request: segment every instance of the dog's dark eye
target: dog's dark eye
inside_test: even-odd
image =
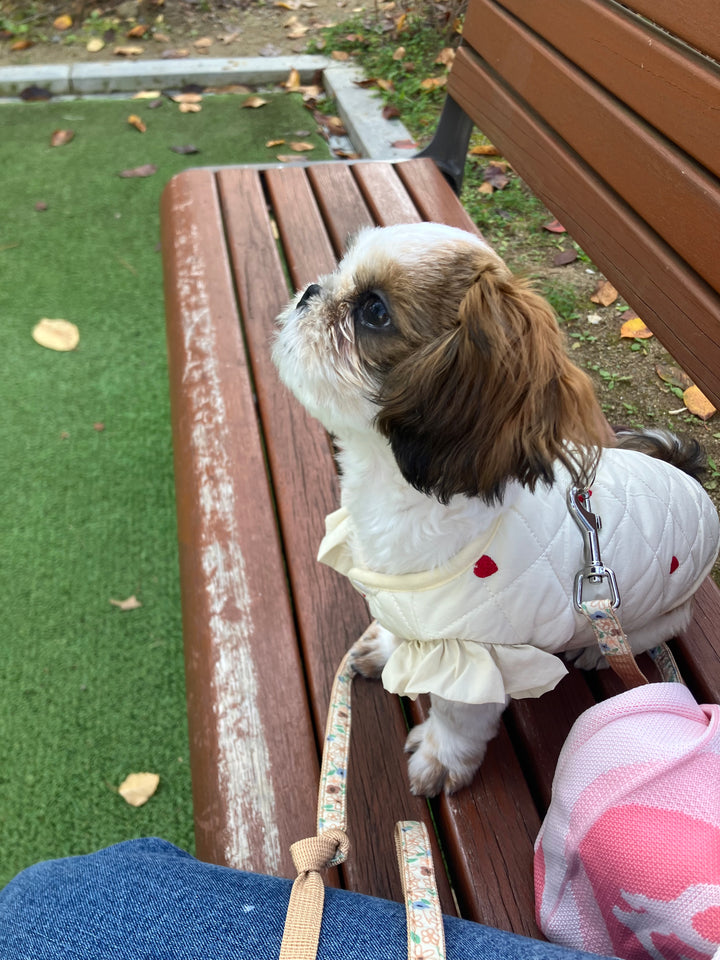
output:
[[[387,331],[393,328],[392,318],[386,305],[379,295],[371,292],[364,295],[355,308],[355,321],[363,328],[374,331]]]

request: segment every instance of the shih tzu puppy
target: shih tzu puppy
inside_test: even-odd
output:
[[[407,741],[411,790],[424,796],[458,789],[473,779],[509,697],[536,697],[553,688],[567,671],[557,653],[587,649],[578,662],[586,667],[598,661],[588,624],[574,605],[574,575],[584,564],[584,541],[567,505],[569,487],[591,488],[593,511],[602,518],[602,560],[614,570],[622,597],[621,619],[636,654],[683,630],[689,622],[693,595],[712,566],[718,550],[718,513],[692,473],[698,454],[664,431],[611,433],[587,376],[570,361],[552,309],[526,282],[514,278],[498,255],[477,236],[440,224],[424,223],[367,230],[360,233],[334,273],[307,286],[281,316],[273,356],[283,382],[337,440],[341,473],[341,508],[329,517],[319,558],[345,575],[366,598],[375,621],[355,647],[354,666],[366,676],[381,676],[386,690],[410,697],[430,693],[429,719],[412,730]],[[586,584],[587,596],[607,595],[607,584]]]

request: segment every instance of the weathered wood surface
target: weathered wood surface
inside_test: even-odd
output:
[[[720,406],[720,258],[716,255],[720,242],[720,151],[720,70],[716,62],[720,10],[712,3],[693,8],[692,40],[682,23],[680,5],[654,0],[619,5],[609,0],[553,0],[539,5],[528,0],[475,0],[469,5],[462,46],[449,79],[449,93],[498,147],[709,397]],[[673,33],[695,45],[693,50],[669,35]]]
[[[343,652],[367,625],[366,605],[345,579],[315,561],[325,515],[337,505],[337,484],[329,439],[277,382],[270,355],[274,321],[293,290],[331,270],[350,236],[365,226],[431,218],[475,229],[430,159],[400,163],[315,164],[306,168],[194,170],[178,175],[165,190],[162,216],[192,768],[198,854],[208,860],[292,877],[288,844],[313,832],[318,755],[333,674]],[[532,845],[549,797],[555,760],[572,721],[599,696],[614,692],[611,676],[590,679],[573,671],[554,691],[539,700],[515,703],[476,780],[467,791],[435,802],[435,863],[440,868],[442,847],[451,880],[439,868],[442,908],[507,930],[538,936],[533,920]],[[403,746],[406,725],[398,698],[386,695],[378,683],[357,681],[349,781],[352,855],[337,882],[372,895],[400,898],[391,829],[396,818],[423,819],[432,828],[427,804],[409,795]],[[717,699],[719,592],[709,583],[700,593],[698,615],[679,648],[698,693]],[[422,720],[426,704],[412,705],[411,720]]]

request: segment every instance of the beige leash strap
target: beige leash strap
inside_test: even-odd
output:
[[[583,601],[581,608],[592,628],[600,650],[606,657],[611,668],[623,681],[628,689],[649,683],[647,679],[635,660],[628,640],[621,625],[616,611],[608,600]],[[666,643],[663,642],[649,651],[664,680],[668,682],[683,682],[677,665]]]
[[[324,901],[324,886],[321,871],[345,861],[349,850],[349,840],[346,833],[346,788],[350,738],[352,668],[348,651],[339,667],[333,685],[326,726],[317,809],[317,836],[296,842],[290,849],[298,875],[292,887],[280,953],[280,960],[316,960]],[[397,823],[395,835],[407,917],[409,960],[445,960],[444,933],[429,839],[425,825],[414,820]]]

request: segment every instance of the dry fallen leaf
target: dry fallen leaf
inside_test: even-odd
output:
[[[53,132],[51,136],[50,144],[52,147],[56,147],[64,145],[70,142],[74,137],[74,131],[69,129],[58,129]]]
[[[349,60],[350,54],[345,51],[334,50],[336,51],[332,51],[330,55],[332,59],[342,62]]]
[[[315,148],[313,144],[306,142],[298,141],[289,143],[290,148],[295,152],[308,152],[314,150]]]
[[[157,172],[157,167],[153,164],[145,164],[135,168],[124,170],[119,173],[119,176],[123,178],[143,178],[148,177]]]
[[[685,390],[683,394],[683,400],[686,407],[690,412],[702,420],[709,420],[716,413],[716,409],[711,402],[696,385],[692,385]]]
[[[146,125],[139,116],[133,114],[127,117],[127,123],[131,125],[141,133],[145,133],[147,129]]]
[[[299,72],[296,68],[292,68],[286,81],[282,82],[280,85],[289,91],[297,90],[301,85],[301,77]]]
[[[273,139],[266,142],[265,146],[268,148],[272,148],[283,145],[285,142],[285,140],[281,138],[279,139]]]
[[[289,163],[296,162],[300,159],[295,155],[276,155],[276,159],[282,163]]]
[[[159,784],[160,776],[154,773],[143,772],[145,773],[133,773],[129,775],[118,788],[118,792],[131,806],[138,807],[146,803],[155,793]]]
[[[392,59],[395,61],[400,61],[404,59],[406,53],[406,49],[404,46],[400,46],[393,52]]]
[[[72,16],[65,14],[57,17],[53,22],[53,27],[57,30],[62,32],[68,29],[72,26]]]
[[[196,104],[201,102],[203,98],[201,94],[197,93],[180,93],[172,97],[173,101],[180,104],[184,103],[187,104]]]
[[[139,99],[143,100],[146,99],[150,100],[155,99],[161,96],[161,92],[158,90],[142,90],[137,92],[133,95],[132,99]]]
[[[247,108],[256,109],[264,106],[267,102],[269,102],[258,96],[252,96],[247,99],[241,104],[241,108]]]
[[[189,56],[189,50],[184,48],[182,49],[169,49],[164,51],[161,55],[161,59],[177,59],[184,58]]]
[[[310,28],[308,26],[301,24],[297,24],[287,31],[287,38],[292,40],[296,39],[300,39],[304,37],[308,32]]]
[[[103,49],[105,45],[103,39],[97,38],[91,38],[86,45],[86,50],[91,53],[96,53]]]
[[[183,155],[189,155],[196,154],[200,152],[199,148],[191,144],[186,145],[172,145],[169,149],[178,154]]]
[[[469,153],[473,156],[500,156],[500,153],[496,147],[492,145],[476,145],[470,149]]]
[[[178,108],[180,113],[196,113],[201,111],[201,105],[198,103],[188,103],[184,102],[180,103]]]
[[[142,38],[146,33],[148,28],[147,25],[137,24],[130,29],[126,34],[127,38],[134,39]]]
[[[491,183],[487,182],[483,182],[478,188],[478,193],[485,195],[490,195],[494,193],[494,188]]]
[[[143,48],[138,46],[116,46],[113,51],[113,55],[117,56],[130,57],[138,56],[143,53]]]
[[[621,326],[620,335],[621,338],[648,339],[654,335],[647,327],[642,319],[638,316],[634,316],[625,321]]]
[[[109,603],[117,607],[122,611],[128,611],[140,608],[143,604],[133,595],[124,600],[110,599]]]
[[[77,326],[72,322],[62,319],[52,319],[44,318],[32,329],[32,337],[35,342],[42,346],[55,351],[62,352],[73,351],[79,343],[79,331]]]
[[[394,105],[386,104],[382,110],[382,117],[387,120],[397,118],[399,118],[401,115],[400,111],[398,107]]]
[[[442,64],[450,68],[454,62],[455,56],[455,50],[449,46],[441,50],[434,62],[436,64]]]
[[[564,266],[576,261],[578,257],[576,250],[561,250],[553,258],[553,264],[556,266]]]
[[[34,46],[34,42],[27,38],[23,38],[12,43],[10,49],[12,51],[22,51],[30,48]]]
[[[554,233],[566,233],[566,228],[556,219],[546,224],[542,225],[544,230]]]
[[[509,168],[509,164],[505,162],[493,162],[488,164],[483,173],[483,181],[490,183],[495,190],[501,190],[505,188],[510,181],[507,172]]]
[[[208,37],[201,37],[193,42],[193,46],[197,49],[207,49],[212,46],[213,42],[212,38]]]
[[[443,76],[441,77],[429,77],[420,82],[420,87],[426,90],[439,88],[445,86],[447,82],[447,76]]]
[[[602,306],[609,306],[617,300],[618,292],[608,280],[601,278],[598,282],[595,292],[590,297],[591,302],[596,303]]]
[[[398,149],[416,149],[418,145],[416,142],[408,139],[404,140],[398,140],[391,143],[391,147]]]
[[[660,363],[656,365],[656,373],[662,380],[670,385],[684,390],[693,385],[691,378],[682,370],[678,366]]]

